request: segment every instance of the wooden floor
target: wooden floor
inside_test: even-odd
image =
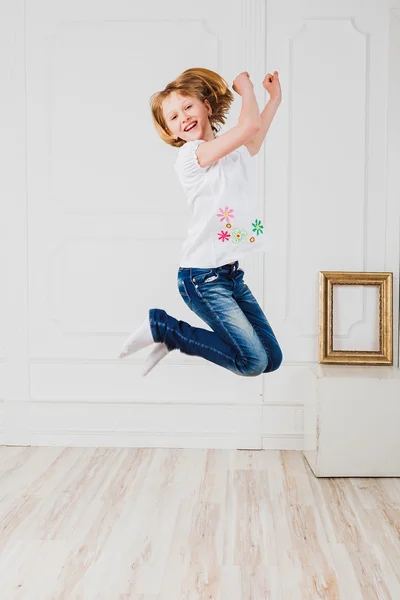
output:
[[[268,600],[317,600],[321,598],[355,600],[400,600],[400,478],[315,478],[300,451],[247,451],[170,449],[19,447],[0,447],[0,600],[129,600]]]

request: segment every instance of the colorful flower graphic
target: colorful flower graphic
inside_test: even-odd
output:
[[[231,235],[229,232],[222,230],[218,234],[218,239],[223,242],[226,241],[228,241]]]
[[[256,223],[252,223],[253,229],[253,231],[257,233],[257,237],[260,233],[263,234],[263,225],[261,225],[261,221],[256,219],[255,222]]]
[[[234,209],[229,209],[228,205],[227,207],[226,205],[225,209],[220,208],[219,210],[222,211],[216,215],[218,216],[216,217],[221,217],[220,219],[221,223],[225,218],[227,222],[228,223],[229,223],[231,218],[232,220],[234,217],[234,213],[233,215]]]
[[[243,242],[247,238],[248,234],[246,230],[241,230],[238,228],[234,228],[232,234],[232,242],[237,243],[237,244]]]

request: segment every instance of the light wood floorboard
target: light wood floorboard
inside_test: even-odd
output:
[[[320,600],[400,600],[400,478],[315,478],[301,451],[250,451],[132,448],[0,447],[0,600]]]

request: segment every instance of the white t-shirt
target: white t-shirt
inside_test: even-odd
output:
[[[255,203],[253,168],[254,164],[253,158],[244,145],[207,167],[200,167],[195,149],[206,140],[194,140],[185,143],[179,150],[174,167],[187,198],[188,205],[191,213],[191,218],[187,237],[182,245],[179,265],[183,267],[196,268],[214,268],[236,260],[254,251],[265,250],[265,227]]]

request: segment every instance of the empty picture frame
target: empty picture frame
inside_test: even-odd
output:
[[[349,272],[319,271],[319,363],[324,364],[388,365],[393,365],[393,337],[392,333],[393,325],[393,274],[389,272]],[[334,350],[333,345],[334,332],[333,330],[334,320],[333,289],[335,285],[342,286],[351,285],[378,286],[379,308],[378,350],[364,350],[358,349]]]

